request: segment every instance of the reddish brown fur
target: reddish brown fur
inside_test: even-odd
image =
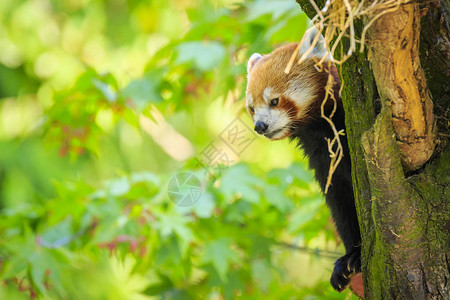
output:
[[[256,108],[255,131],[272,140],[288,137],[296,141],[309,159],[309,165],[315,172],[315,177],[324,191],[327,184],[331,159],[326,139],[333,139],[336,134],[325,119],[321,118],[321,107],[326,96],[327,100],[324,105],[325,114],[331,118],[336,129],[345,131],[345,114],[339,94],[339,81],[336,67],[327,61],[323,65],[323,71],[318,71],[315,67],[316,59],[310,57],[300,64],[295,63],[288,75],[284,71],[297,44],[290,44],[258,59],[258,55],[252,56],[248,66],[249,72],[247,88],[247,101],[251,102],[250,93],[253,99],[253,104]],[[346,254],[336,261],[330,282],[334,289],[341,291],[348,285],[353,274],[361,271],[361,240],[357,216],[354,202],[351,172],[351,163],[346,135],[340,137],[343,150],[343,157],[331,180],[331,184],[325,197],[340,236],[346,249]],[[336,102],[329,98],[325,90],[330,73],[334,80],[333,91]],[[278,104],[268,108],[270,102],[274,98],[279,98]],[[335,106],[336,111],[332,118],[330,115]],[[269,87],[273,90],[267,89],[264,96],[264,90]],[[265,129],[261,124],[266,124]]]
[[[279,104],[276,108],[275,106],[274,109],[280,109],[286,111],[289,117],[292,119],[296,118],[296,117],[298,114],[298,108],[295,102],[291,100],[286,97],[282,96],[280,96],[279,99]]]
[[[337,101],[337,105],[342,105],[341,100],[338,94],[339,84],[339,79],[335,65],[331,65],[331,70],[328,66],[328,61],[323,62],[323,69],[320,73],[315,67],[316,59],[308,58],[300,64],[295,63],[288,74],[283,73],[297,45],[298,44],[294,43],[279,48],[267,55],[264,55],[256,64],[250,72],[247,88],[247,92],[252,94],[254,106],[263,105],[267,105],[263,98],[263,92],[266,87],[273,87],[273,94],[279,94],[280,103],[275,109],[282,109],[288,112],[289,117],[297,126],[306,123],[312,118],[316,118],[320,117],[320,108],[325,96],[325,87],[328,79],[329,69],[334,79],[334,94]],[[301,107],[292,99],[287,98],[283,93],[288,89],[290,84],[297,81],[301,81],[301,84],[309,86],[313,88],[314,100],[309,103],[304,107]],[[333,102],[330,98],[325,105],[325,111],[330,111],[333,107]]]

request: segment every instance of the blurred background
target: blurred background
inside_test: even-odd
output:
[[[0,0],[0,299],[352,299],[349,291],[339,294],[332,290],[328,282],[334,262],[345,250],[339,242],[323,198],[302,154],[288,141],[270,142],[253,134],[251,121],[245,110],[246,59],[254,52],[266,53],[285,43],[299,41],[309,22],[294,0],[269,1],[203,0]]]

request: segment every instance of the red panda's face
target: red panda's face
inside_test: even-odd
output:
[[[246,94],[246,107],[253,119],[256,132],[272,140],[279,140],[290,136],[293,132],[299,120],[305,117],[316,95],[314,80],[310,78],[313,71],[309,69],[309,65],[299,67],[295,67],[291,73],[285,75],[284,70],[295,47],[295,43],[281,48],[268,55],[262,56],[258,54],[254,54],[250,59],[248,65],[248,78]]]
[[[252,93],[248,93],[246,97],[247,103],[247,109],[252,117],[254,122],[254,128],[256,132],[263,135],[267,138],[273,140],[279,140],[290,136],[294,128],[295,123],[299,115],[299,108],[296,103],[285,93],[275,93],[273,87],[265,87],[261,98],[255,99]]]

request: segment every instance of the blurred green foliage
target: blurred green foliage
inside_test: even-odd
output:
[[[267,53],[281,43],[298,41],[307,26],[307,19],[294,1],[255,1],[183,0],[160,1],[120,0],[1,0],[0,5],[0,215],[0,299],[273,299],[343,299],[351,296],[334,292],[328,283],[333,261],[344,250],[339,244],[323,198],[300,152],[286,141],[270,142],[257,138],[232,163],[212,172],[198,161],[203,150],[216,140],[236,117],[251,127],[251,122],[243,108],[246,58],[253,52]],[[193,174],[200,182],[201,194],[194,205],[183,207],[170,201],[167,187],[174,174]]]

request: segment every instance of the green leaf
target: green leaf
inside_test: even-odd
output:
[[[296,182],[309,183],[314,180],[313,171],[305,169],[305,168],[302,164],[298,163],[294,163],[289,166],[286,172],[294,177],[294,182]]]
[[[125,110],[122,116],[123,120],[125,120],[127,123],[140,130],[139,115],[134,111],[128,109],[126,110]]]
[[[121,196],[126,194],[130,191],[131,185],[128,178],[124,177],[122,177],[122,178],[114,180],[109,181],[107,184],[108,189],[110,194],[114,196]]]
[[[283,16],[283,15],[293,11],[298,11],[298,5],[293,1],[287,0],[269,1],[255,1],[249,5],[249,11],[247,15],[247,21],[253,21],[263,16],[267,15],[271,15],[273,20],[276,20]]]
[[[231,249],[232,239],[228,238],[220,238],[206,244],[202,261],[205,263],[211,263],[219,275],[220,279],[224,282],[228,281],[227,280],[227,273],[229,269],[231,263],[238,263],[239,259],[238,255]]]
[[[242,164],[238,164],[231,167],[227,170],[221,180],[221,185],[220,189],[224,195],[227,199],[231,199],[240,194],[243,200],[253,203],[260,203],[260,194],[258,190],[263,186],[263,182],[248,171],[248,166]]]
[[[62,284],[64,277],[61,276],[61,271],[65,271],[64,268],[66,268],[69,261],[67,256],[64,252],[57,249],[53,249],[39,248],[28,258],[29,266],[30,279],[32,280],[33,284],[38,290],[42,294],[46,295],[48,293],[47,288],[44,286],[46,274],[49,270],[51,279],[50,284],[55,287],[59,290],[62,290]]]
[[[213,69],[217,67],[225,59],[226,51],[223,45],[219,43],[214,41],[206,42],[195,41],[193,42],[187,42],[183,43],[176,47],[177,56],[175,60],[175,64],[193,63],[195,67],[201,71],[208,71]]]
[[[314,180],[312,171],[306,170],[302,164],[296,163],[292,163],[288,168],[282,169],[273,169],[267,174],[269,182],[283,186],[285,190],[289,186],[295,186],[300,187],[304,189],[309,189],[310,182]]]
[[[270,267],[266,260],[260,259],[256,259],[251,262],[251,267],[252,279],[255,285],[256,285],[265,292],[267,292],[267,290],[272,280],[271,271]]]
[[[73,232],[72,227],[72,221],[70,217],[68,217],[58,224],[51,227],[46,230],[40,235],[41,243],[47,244],[51,247],[52,246],[57,247],[60,245],[64,245],[71,241]]]
[[[117,96],[112,86],[97,79],[92,79],[92,82],[96,88],[102,92],[106,99],[110,102],[114,102],[117,100]]]
[[[289,41],[297,42],[300,41],[304,31],[308,28],[308,17],[303,13],[299,10],[296,10],[291,13],[285,16],[278,21],[275,25],[268,29],[265,37],[273,43],[285,43]]]
[[[212,217],[213,212],[215,208],[215,203],[214,198],[212,194],[207,192],[203,192],[202,195],[198,201],[194,206],[194,211],[198,217],[207,219],[208,218]]]
[[[27,225],[23,230],[23,231],[21,236],[13,239],[10,239],[8,243],[2,244],[4,248],[3,250],[7,250],[9,252],[14,254],[10,259],[6,260],[4,266],[1,271],[2,278],[8,279],[12,278],[16,276],[22,272],[27,268],[28,260],[31,256],[32,257],[35,250],[36,242],[35,237],[30,229]]]
[[[277,208],[280,212],[285,213],[286,213],[294,207],[294,205],[291,200],[284,195],[285,190],[284,192],[283,188],[277,185],[269,185],[264,188],[264,192],[266,200]]]
[[[191,229],[187,225],[192,219],[188,217],[171,213],[162,214],[160,213],[156,213],[158,219],[157,228],[163,239],[167,239],[173,237],[174,235],[179,238],[180,252],[184,255],[186,254],[189,246],[190,242],[194,240],[194,235]]]
[[[214,197],[211,193],[204,191],[203,190],[202,194],[197,202],[190,206],[185,207],[181,206],[175,206],[175,210],[179,212],[179,213],[186,214],[192,212],[197,216],[200,218],[207,219],[211,217],[214,210],[216,206],[215,205]]]
[[[137,199],[141,197],[149,198],[154,196],[158,193],[160,189],[161,181],[156,175],[150,172],[141,172],[139,173],[135,173],[131,175],[131,181],[130,179],[132,185],[131,190],[127,193],[127,198],[133,199]]]
[[[44,285],[44,279],[45,271],[48,266],[46,264],[44,259],[39,254],[35,252],[29,259],[30,263],[29,271],[30,275],[30,278],[33,284],[41,294],[46,294],[46,289]]]
[[[150,103],[157,103],[163,100],[158,90],[159,86],[159,82],[152,78],[153,79],[141,78],[143,79],[134,80],[129,83],[121,92],[121,96],[126,99],[131,99],[137,105],[138,109],[142,110]]]
[[[232,222],[241,223],[245,222],[246,218],[248,218],[248,215],[252,213],[253,211],[252,205],[250,202],[244,201],[237,201],[228,205],[227,205],[226,209],[225,220],[228,221]]]
[[[263,257],[268,260],[270,261],[271,255],[270,247],[272,246],[274,242],[273,239],[258,235],[253,235],[249,237],[251,244],[250,258],[259,258]]]
[[[304,226],[315,218],[320,210],[321,207],[325,205],[323,198],[317,197],[312,201],[302,204],[300,208],[293,213],[289,221],[288,229],[291,233],[295,233],[301,231]]]

